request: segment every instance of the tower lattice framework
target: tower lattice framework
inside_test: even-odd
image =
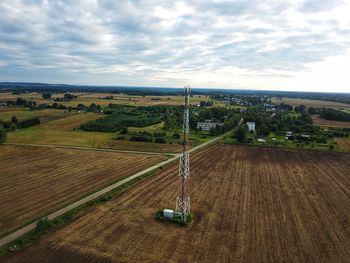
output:
[[[189,85],[184,86],[184,107],[183,130],[183,147],[179,162],[179,177],[181,182],[180,185],[181,185],[180,196],[176,200],[176,214],[182,218],[182,220],[186,221],[190,212],[190,197],[189,188],[190,172],[189,157],[189,153],[187,152],[189,143],[189,100],[191,89]]]

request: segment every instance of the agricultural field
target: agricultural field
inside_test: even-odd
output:
[[[172,166],[141,182],[103,205],[94,207],[65,226],[45,236],[39,241],[24,249],[3,258],[3,262],[181,262],[286,262],[347,262],[350,256],[350,206],[350,160],[349,155],[325,152],[224,145],[218,144],[192,156],[191,203],[195,218],[194,222],[186,228],[154,220],[155,211],[164,208],[174,208],[178,190],[177,165]]]
[[[73,93],[75,92],[69,94],[71,94],[78,97],[68,101],[57,101],[57,103],[62,105],[75,107],[79,104],[83,104],[88,107],[92,103],[100,105],[103,107],[107,107],[110,103],[115,104],[120,104],[134,106],[143,106],[166,105],[183,105],[183,96],[152,96],[154,95],[141,96],[121,94],[105,93]],[[7,93],[0,93],[0,100],[15,100],[19,97],[23,99],[36,101],[39,104],[45,103],[49,105],[55,103],[54,99],[63,97],[63,93],[52,93],[51,99],[43,99],[41,93],[32,92],[32,93],[15,94]],[[191,105],[196,105],[200,103],[200,101],[207,101],[211,98],[204,96],[195,95],[191,97],[190,102]],[[216,100],[214,103],[215,106],[223,106],[224,104]],[[113,96],[113,99],[103,99],[108,96]]]
[[[350,152],[350,138],[336,138],[336,141],[338,145],[341,150],[346,152]]]
[[[76,200],[82,196],[109,184],[119,179],[147,168],[163,160],[164,157],[156,155],[148,155],[117,153],[100,152],[64,149],[34,147],[4,146],[0,146],[0,236],[32,220],[42,216],[67,204]]]
[[[337,102],[330,101],[314,100],[306,99],[292,98],[288,98],[284,97],[281,99],[274,98],[270,100],[276,104],[284,103],[292,106],[296,106],[303,105],[307,107],[318,107],[323,108],[321,107],[330,108],[337,108],[337,109],[341,108],[345,110],[349,110],[350,108],[350,104],[348,104]]]
[[[341,121],[327,120],[322,118],[321,119],[319,115],[311,115],[314,124],[315,124],[322,127],[331,127],[346,128],[350,128],[350,122],[345,121]]]
[[[52,121],[21,130],[9,132],[8,135],[8,143],[19,143],[42,144],[64,145],[75,146],[100,147],[109,141],[113,137],[114,133],[87,132],[80,130],[80,125],[88,121],[94,120],[102,116],[102,114],[94,113],[80,113],[68,117]]]
[[[76,113],[70,112],[58,109],[49,109],[33,110],[29,110],[23,107],[0,107],[0,120],[6,121],[10,121],[13,116],[17,116],[15,117],[20,121],[31,118],[35,117],[39,118],[41,123],[44,123],[72,116],[76,114],[78,113]]]

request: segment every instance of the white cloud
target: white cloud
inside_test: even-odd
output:
[[[195,0],[191,1],[141,0],[136,1],[86,0],[69,1],[65,0],[2,0],[0,4],[0,81],[39,81],[84,84],[182,86],[184,81],[193,83],[194,86],[209,87],[272,89],[328,90],[347,91],[349,80],[345,72],[341,73],[344,64],[349,65],[347,51],[350,41],[350,1],[332,0],[297,0],[245,1],[241,0],[207,1]],[[338,84],[330,87],[332,82]]]

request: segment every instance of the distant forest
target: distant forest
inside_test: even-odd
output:
[[[118,94],[119,93],[123,93],[129,95],[139,95],[143,96],[152,95],[166,96],[173,95],[179,95],[183,93],[183,88],[149,87],[116,86],[96,86],[78,85],[56,84],[34,83],[1,82],[0,83],[0,92],[17,92],[34,91],[42,93],[47,92],[57,92],[61,93],[74,92],[106,92]],[[258,96],[300,98],[304,99],[323,100],[332,101],[350,104],[350,93],[329,93],[307,92],[277,91],[246,90],[222,89],[214,89],[196,88],[192,90],[192,95],[222,95],[226,94],[243,95],[258,95]]]

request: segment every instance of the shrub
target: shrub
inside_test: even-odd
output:
[[[128,128],[124,127],[124,129],[123,127],[120,133],[125,135],[126,134],[128,133]]]
[[[163,143],[163,144],[167,143],[167,142],[166,138],[159,136],[155,138],[155,143]]]
[[[152,138],[147,136],[142,135],[140,136],[132,136],[130,139],[130,141],[141,141],[148,142],[152,142]]]
[[[172,136],[173,139],[180,139],[181,137],[179,133],[177,132],[175,132]]]
[[[37,117],[33,117],[35,118],[27,119],[26,119],[18,123],[18,127],[23,128],[25,128],[33,126],[40,124],[40,119]]]
[[[4,130],[1,126],[0,129],[0,144],[3,143],[5,143],[7,139],[7,135],[5,129]]]

